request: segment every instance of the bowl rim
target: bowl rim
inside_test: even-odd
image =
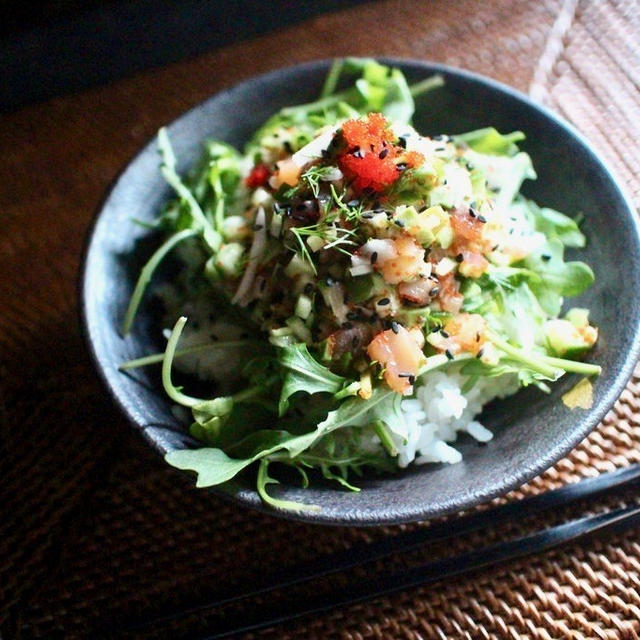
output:
[[[256,494],[250,499],[238,495],[230,483],[207,488],[212,493],[226,500],[271,516],[277,516],[291,521],[333,526],[387,526],[428,520],[459,512],[501,496],[517,488],[551,467],[576,447],[602,420],[622,393],[634,370],[640,354],[640,313],[636,313],[635,331],[631,347],[598,405],[585,415],[582,428],[576,429],[551,450],[540,456],[523,471],[514,471],[493,486],[455,504],[437,509],[426,506],[386,518],[338,518],[308,511],[291,512],[275,509],[264,504]],[[619,194],[639,245],[640,241],[640,220],[626,187],[616,175],[606,159],[602,158],[587,138],[562,116],[518,90],[494,79],[472,71],[432,61],[403,57],[373,56],[376,61],[389,66],[422,68],[425,73],[450,75],[481,84],[520,102],[561,128],[581,146]],[[89,318],[91,312],[88,303],[88,274],[97,226],[106,203],[119,184],[128,168],[156,142],[155,134],[145,142],[122,166],[107,186],[95,209],[85,234],[77,283],[77,293],[79,301],[80,330],[98,375],[111,400],[128,421],[157,452],[165,454],[163,449],[131,412],[118,391],[110,382],[102,358],[92,337]],[[334,60],[350,56],[334,58],[319,58],[292,65],[276,68],[260,74],[249,76],[211,95],[179,114],[164,126],[169,127],[198,110],[209,101],[231,94],[248,83],[261,82],[295,71],[316,70],[329,67]],[[173,470],[193,478],[192,472]]]

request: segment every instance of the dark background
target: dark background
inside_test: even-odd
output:
[[[28,103],[87,88],[152,67],[163,65],[299,22],[323,13],[364,3],[368,0],[172,0],[51,0],[39,2],[24,0],[0,0],[0,111],[10,111]]]

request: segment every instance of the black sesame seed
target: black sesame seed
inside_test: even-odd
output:
[[[370,260],[371,264],[375,264],[377,260],[378,256],[378,254],[375,250],[371,255],[371,256]]]
[[[479,360],[481,358],[484,352],[482,348],[480,348],[476,356]]]
[[[433,140],[436,141],[444,140],[445,138],[445,136],[441,134],[438,134],[432,137]]]
[[[437,152],[445,151],[446,149],[446,147],[444,146],[439,146],[434,148],[434,151]]]
[[[472,208],[469,209],[469,214],[472,218],[476,218],[477,216],[477,215],[476,211]]]
[[[429,291],[429,295],[432,297],[434,297],[439,293],[440,289],[437,285],[436,287],[434,287]]]
[[[386,158],[389,152],[389,150],[388,148],[384,148],[379,154],[379,159],[383,159]]]
[[[456,255],[455,260],[460,263],[461,262],[464,260],[464,257],[462,253],[460,253]]]
[[[454,357],[453,355],[449,349],[448,348],[445,352],[447,359],[452,360],[454,359]]]
[[[366,212],[368,213],[362,213],[361,217],[365,219],[372,219],[373,217],[373,213]]]
[[[342,323],[341,327],[344,329],[352,329],[354,325],[353,324],[352,322],[346,321]]]
[[[393,321],[391,323],[391,329],[395,335],[399,333],[399,326],[397,322]]]
[[[347,319],[353,321],[354,321],[358,320],[359,316],[359,314],[355,312],[348,312],[346,315]]]
[[[369,323],[373,324],[378,321],[379,317],[377,313],[374,312],[368,319]]]
[[[449,338],[450,336],[450,334],[443,329],[441,331],[440,329],[440,334],[445,338]]]
[[[263,225],[259,224],[255,224],[252,226],[252,230],[257,231],[263,229]]]
[[[395,220],[396,225],[402,228],[404,228],[405,225],[403,221],[401,220]]]
[[[550,261],[551,259],[551,255],[546,254],[542,254],[541,257],[542,260],[546,262]]]
[[[308,295],[312,294],[314,290],[314,286],[313,283],[310,282],[306,284],[304,288],[304,292],[307,296]]]
[[[358,199],[353,199],[348,202],[347,201],[347,206],[351,208],[355,208],[356,207],[360,204]]]
[[[412,374],[408,373],[401,372],[397,374],[399,378],[409,378],[413,377]]]
[[[408,378],[408,381],[410,385],[413,385],[415,381],[415,377],[414,375],[410,375]]]
[[[284,141],[283,146],[287,153],[293,154],[293,148],[290,142],[288,141]]]
[[[480,333],[478,331],[476,334],[476,342],[479,342],[481,337]]]
[[[396,170],[400,172],[405,171],[407,168],[407,164],[405,163],[398,163],[396,166]]]
[[[390,300],[388,297],[384,297],[379,300],[377,304],[380,306],[385,306],[389,304],[390,304]]]
[[[483,223],[483,224],[487,222],[486,218],[482,215],[478,215],[477,218],[479,222]]]
[[[407,143],[407,141],[405,137],[404,136],[400,136],[398,140],[398,143],[401,148],[406,149]]]
[[[335,280],[329,276],[326,279],[326,283],[328,286],[332,286],[335,284]]]

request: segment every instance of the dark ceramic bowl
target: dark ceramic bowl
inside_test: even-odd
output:
[[[526,183],[524,193],[538,202],[571,214],[584,212],[588,247],[578,255],[596,271],[596,285],[570,304],[590,307],[593,321],[600,329],[600,338],[589,359],[602,365],[603,373],[594,383],[594,403],[590,410],[568,410],[560,397],[578,381],[576,376],[565,376],[548,396],[530,388],[489,407],[483,419],[496,436],[484,447],[465,437],[455,444],[465,456],[461,464],[416,466],[393,476],[369,476],[360,481],[361,493],[353,493],[321,483],[304,490],[293,484],[272,489],[281,498],[320,505],[322,511],[291,516],[321,524],[380,525],[422,520],[465,509],[516,488],[560,460],[596,426],[624,388],[640,352],[640,235],[633,207],[597,153],[572,127],[516,91],[478,75],[434,64],[405,60],[386,60],[404,70],[411,83],[437,72],[445,76],[446,86],[418,99],[414,123],[423,134],[456,133],[489,125],[504,131],[522,130],[528,135],[523,147],[532,157],[539,180]],[[163,349],[155,329],[149,304],[144,305],[131,335],[124,339],[117,333],[139,268],[153,249],[154,241],[144,239],[149,233],[131,222],[132,218],[151,220],[171,193],[159,173],[155,139],[145,146],[121,174],[100,208],[88,243],[82,287],[82,308],[89,345],[107,387],[133,425],[160,454],[195,444],[175,417],[161,387],[157,370],[149,368],[125,375],[117,370],[121,362]],[[281,106],[310,101],[317,96],[331,61],[317,61],[256,77],[211,98],[174,121],[168,129],[183,170],[198,158],[204,138],[218,138],[241,147],[258,125]],[[267,511],[256,494],[250,473],[212,491],[235,500],[240,504]]]

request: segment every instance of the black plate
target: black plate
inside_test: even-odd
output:
[[[600,338],[589,359],[603,366],[603,374],[595,381],[593,408],[568,410],[559,399],[578,379],[569,375],[556,384],[550,397],[530,388],[489,408],[485,421],[496,437],[484,447],[466,438],[456,444],[465,457],[461,464],[419,466],[389,477],[370,476],[360,481],[361,493],[352,493],[324,484],[303,490],[292,484],[272,489],[281,498],[321,505],[322,511],[285,516],[326,524],[374,525],[416,521],[465,509],[523,484],[562,458],[598,424],[624,388],[640,352],[640,234],[632,205],[596,152],[571,126],[518,92],[481,76],[434,64],[399,59],[382,61],[402,68],[411,83],[437,72],[445,76],[446,86],[418,99],[414,124],[424,134],[457,133],[491,124],[503,132],[519,129],[528,134],[523,148],[531,155],[539,178],[526,184],[525,193],[540,203],[573,215],[583,211],[588,245],[578,256],[592,266],[596,274],[596,285],[570,304],[590,307],[593,321],[600,329]],[[157,372],[147,368],[125,375],[116,369],[121,362],[159,350],[160,340],[152,331],[153,321],[149,305],[144,306],[131,335],[122,340],[118,331],[139,266],[153,248],[148,242],[139,243],[135,254],[131,250],[148,233],[131,222],[132,218],[151,220],[171,193],[159,173],[155,139],[125,168],[100,208],[88,242],[81,294],[86,334],[95,362],[109,389],[128,418],[160,454],[194,444],[174,416],[160,386]],[[211,98],[170,124],[169,133],[183,170],[198,158],[204,137],[219,138],[241,147],[256,127],[281,106],[313,100],[318,94],[331,61],[317,61],[259,76]],[[248,475],[212,490],[248,506],[265,510]]]

